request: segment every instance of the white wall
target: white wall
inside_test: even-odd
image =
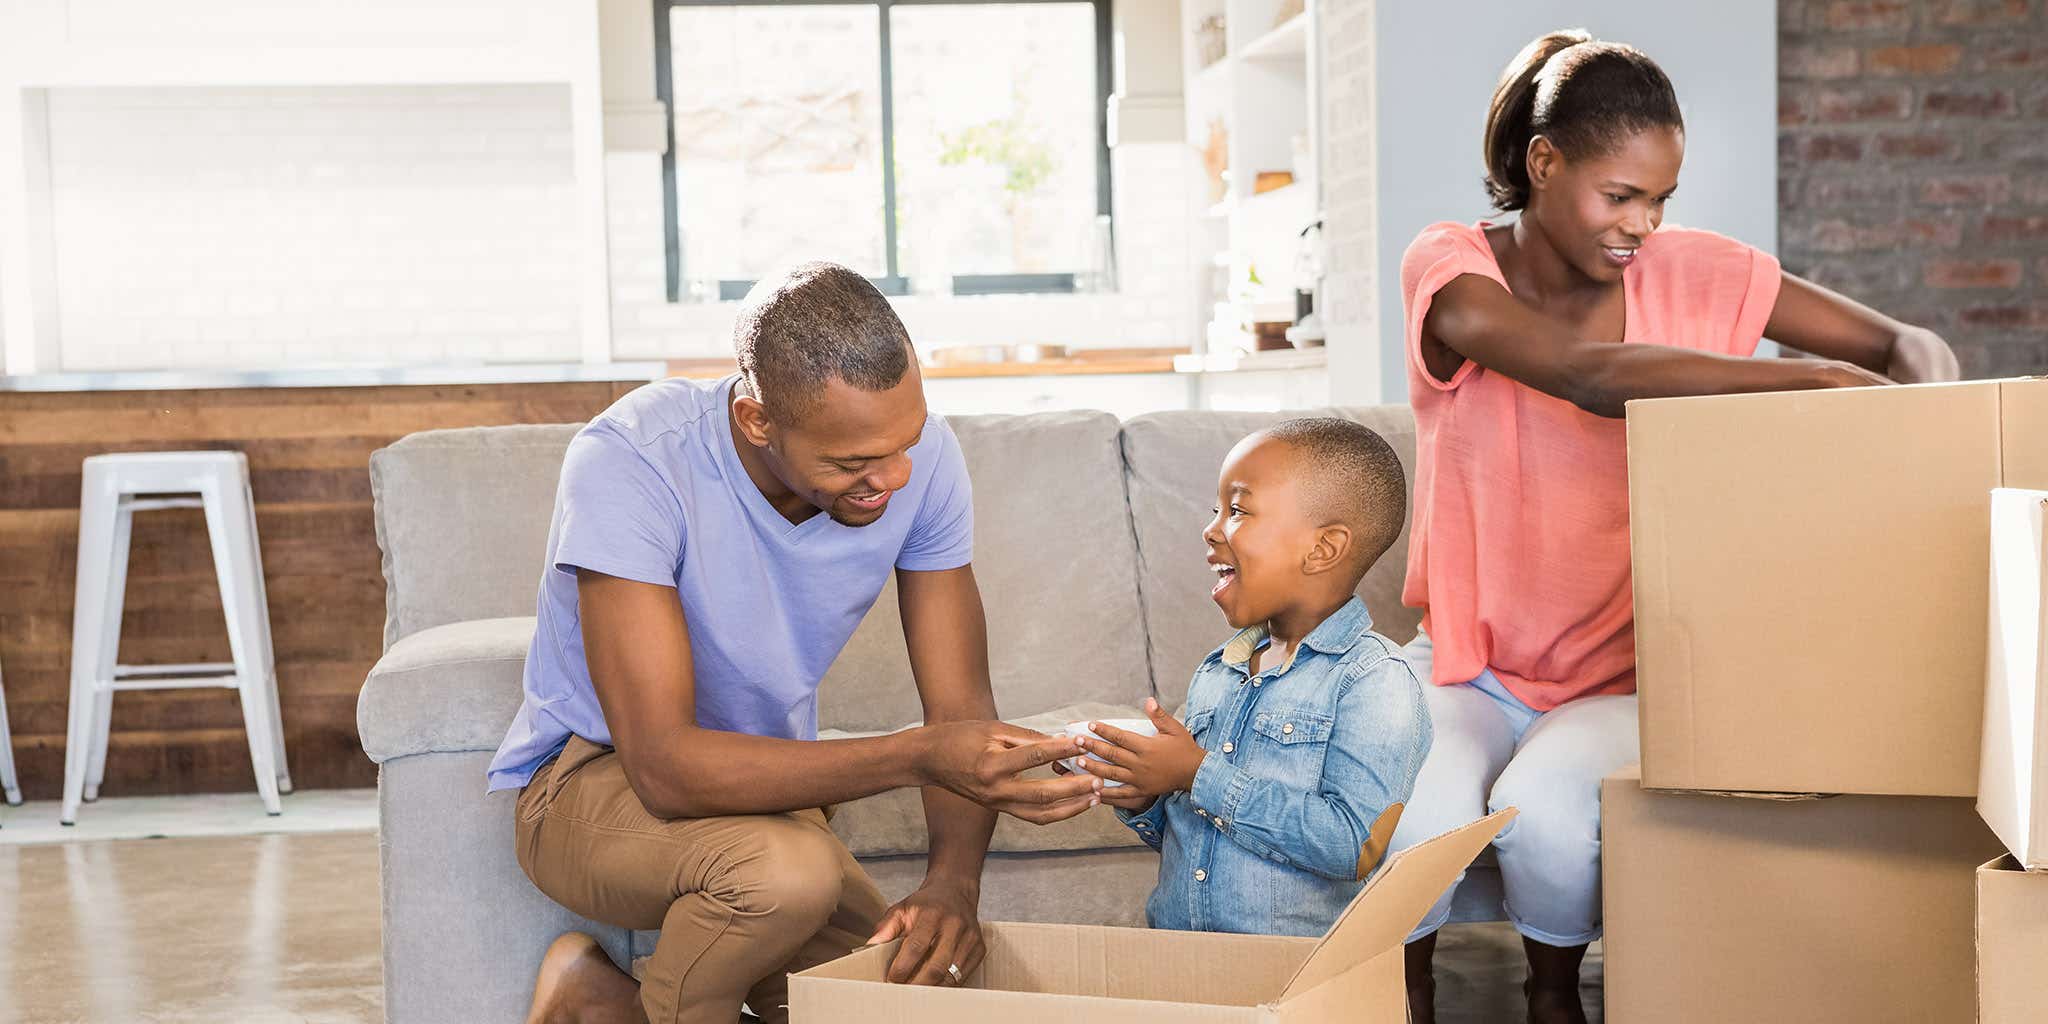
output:
[[[578,358],[577,229],[566,87],[527,86],[67,89],[51,91],[49,124],[61,361],[63,371],[250,367],[336,363],[394,364],[463,361],[574,361]]]
[[[1582,27],[1605,39],[1630,43],[1645,51],[1667,71],[1676,87],[1688,126],[1688,157],[1679,193],[1668,209],[1671,222],[1720,231],[1768,250],[1776,247],[1776,6],[1773,0],[1728,0],[1712,4],[1659,4],[1628,0],[1431,0],[1329,0],[1326,42],[1334,82],[1357,69],[1333,58],[1355,51],[1365,18],[1335,16],[1364,8],[1372,10],[1371,82],[1332,97],[1327,107],[1333,189],[1345,160],[1371,152],[1376,220],[1354,217],[1347,235],[1330,239],[1336,263],[1339,247],[1359,244],[1362,229],[1372,232],[1373,257],[1365,271],[1378,285],[1373,301],[1339,296],[1334,301],[1377,306],[1378,391],[1388,401],[1406,401],[1399,274],[1401,255],[1420,228],[1439,220],[1475,221],[1489,215],[1482,188],[1481,134],[1490,92],[1507,61],[1530,39],[1553,28]],[[1343,378],[1332,377],[1339,401],[1358,400]],[[1332,213],[1356,195],[1326,195]],[[1357,119],[1372,111],[1368,138],[1361,139]],[[1357,268],[1365,255],[1353,251],[1348,268]],[[1370,107],[1356,102],[1362,92],[1371,92]]]

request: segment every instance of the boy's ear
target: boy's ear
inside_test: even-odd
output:
[[[1341,523],[1334,523],[1318,529],[1314,543],[1303,561],[1303,575],[1316,575],[1340,568],[1348,561],[1355,539],[1351,528]]]

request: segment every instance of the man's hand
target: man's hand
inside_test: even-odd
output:
[[[904,940],[884,975],[889,983],[958,986],[980,965],[986,952],[977,917],[978,883],[969,879],[927,879],[922,887],[888,910],[868,944],[884,943],[900,937]],[[949,966],[958,967],[959,979],[948,970]]]
[[[1099,803],[1100,781],[1089,776],[1039,780],[1018,779],[1019,773],[1077,754],[1076,742],[1066,737],[1055,738],[997,721],[942,722],[924,727],[926,744],[916,761],[917,772],[929,782],[989,808],[1038,824],[1048,824],[1078,815]]]
[[[1090,724],[1090,730],[1103,739],[1080,738],[1077,742],[1091,757],[1078,762],[1088,774],[1124,785],[1104,790],[1102,799],[1116,807],[1141,812],[1160,796],[1191,789],[1207,752],[1193,738],[1183,725],[1162,709],[1155,699],[1148,698],[1144,709],[1160,734],[1155,737],[1138,735],[1097,722]]]

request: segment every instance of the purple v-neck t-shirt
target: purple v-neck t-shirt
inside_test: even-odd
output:
[[[676,589],[689,628],[698,724],[705,728],[778,738],[816,739],[816,687],[896,569],[936,572],[969,564],[972,545],[971,486],[957,440],[941,417],[931,415],[910,454],[913,474],[879,519],[864,527],[847,527],[822,512],[794,525],[772,507],[738,461],[727,410],[736,376],[716,382],[658,380],[627,395],[577,433],[567,451],[558,488],[538,601],[537,626],[524,668],[524,701],[489,768],[489,789],[519,788],[574,735],[608,746],[612,741],[589,677],[579,624],[577,568]]]

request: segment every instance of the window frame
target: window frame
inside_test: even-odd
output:
[[[872,280],[886,296],[910,295],[910,281],[900,273],[896,207],[893,71],[891,12],[897,6],[987,6],[1047,3],[1084,3],[1092,7],[1095,33],[1094,73],[1095,77],[1094,130],[1098,216],[1111,216],[1110,229],[1113,243],[1112,185],[1107,113],[1114,73],[1112,0],[788,0],[654,0],[654,38],[657,99],[664,111],[665,135],[662,169],[666,301],[679,304],[684,270],[680,244],[679,193],[677,180],[671,27],[674,8],[698,7],[863,6],[876,8],[879,24],[882,163],[884,199],[885,275]],[[1071,294],[1082,270],[953,276],[951,294],[955,296],[1006,294]],[[717,301],[730,301],[729,295],[743,294],[752,281],[720,280]]]

